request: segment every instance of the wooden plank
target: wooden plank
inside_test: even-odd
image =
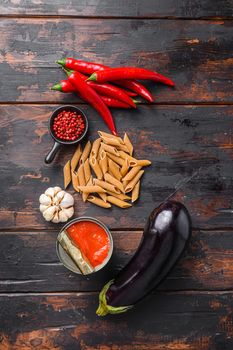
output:
[[[139,244],[142,233],[141,231],[113,231],[114,251],[112,258],[106,267],[102,271],[87,278],[74,274],[63,267],[56,254],[55,246],[56,238],[58,232],[42,231],[44,232],[29,232],[25,233],[21,232],[3,232],[0,234],[1,244],[0,264],[1,268],[0,273],[0,292],[26,292],[30,291],[37,292],[61,292],[72,291],[76,292],[91,291],[99,291],[105,283],[115,277],[118,272],[122,269],[133,255]],[[194,231],[192,237],[189,247],[178,264],[160,286],[158,290],[162,291],[197,290],[226,290],[233,289],[233,252],[232,231]]]
[[[232,204],[232,137],[231,133],[232,117],[232,106],[142,106],[136,111],[113,111],[119,133],[128,132],[135,147],[135,156],[142,159],[148,158],[152,161],[152,165],[146,169],[142,182],[140,199],[132,208],[125,210],[114,207],[109,211],[95,206],[90,203],[83,203],[79,195],[75,193],[75,216],[87,215],[96,217],[104,221],[110,228],[143,228],[147,218],[151,210],[173,193],[176,187],[183,185],[172,198],[183,201],[191,212],[194,227],[212,228],[225,227],[233,227]],[[0,138],[2,153],[0,160],[0,181],[1,185],[0,206],[1,228],[54,228],[55,226],[44,221],[38,209],[38,198],[48,186],[63,185],[62,167],[71,156],[74,151],[73,147],[61,150],[54,163],[48,166],[44,164],[44,157],[52,145],[52,140],[47,130],[47,121],[51,111],[57,106],[45,106],[9,105],[0,107]],[[107,130],[100,118],[90,107],[82,106],[90,119],[90,134],[92,139],[97,138],[97,130]]]
[[[83,17],[87,16],[116,17],[167,17],[199,18],[202,17],[232,17],[233,6],[231,1],[221,0],[202,0],[204,1],[197,0],[193,1],[187,0],[168,0],[164,1],[162,0],[156,1],[152,0],[148,0],[144,2],[137,0],[104,0],[100,1],[86,0],[80,0],[78,1],[72,0],[68,2],[64,0],[57,0],[48,2],[44,1],[32,1],[28,2],[27,0],[8,0],[10,1],[0,3],[0,15],[47,15],[70,16],[76,16]]]
[[[64,73],[53,63],[58,59],[65,56],[76,56],[77,58],[95,61],[112,66],[139,66],[158,71],[173,78],[176,84],[175,89],[153,84],[146,84],[152,91],[157,102],[206,102],[233,102],[232,91],[233,70],[232,65],[233,48],[232,43],[232,21],[228,21],[150,20],[120,20],[108,19],[104,20],[92,19],[27,19],[1,19],[0,24],[1,39],[0,46],[0,73],[3,83],[0,87],[0,102],[23,102],[42,101],[77,102],[78,98],[74,95],[64,95],[50,91],[49,88],[58,81],[64,78]]]
[[[233,321],[232,317],[233,297],[232,293],[213,293],[209,294],[197,293],[179,293],[170,294],[159,294],[152,296],[127,313],[101,318],[95,315],[97,304],[97,294],[83,294],[21,295],[0,295],[0,302],[1,312],[0,316],[1,326],[1,350],[16,350],[20,349],[27,350],[34,349],[57,350],[136,350],[212,350],[232,349],[233,343]]]

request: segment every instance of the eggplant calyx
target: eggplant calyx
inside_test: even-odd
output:
[[[110,280],[103,288],[99,296],[99,306],[97,310],[96,309],[96,314],[99,316],[104,316],[108,314],[108,313],[112,314],[116,314],[125,312],[129,309],[133,307],[134,306],[126,306],[114,307],[107,304],[106,297],[106,293],[111,284],[115,281],[114,280]]]

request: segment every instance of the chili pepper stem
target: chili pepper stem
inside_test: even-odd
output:
[[[68,77],[73,73],[73,71],[65,68],[63,66],[62,68],[64,72],[65,72]]]
[[[86,80],[89,81],[96,81],[97,80],[97,76],[96,73],[94,73]]]
[[[53,85],[51,88],[51,90],[58,91],[62,92],[62,85],[58,83],[58,84]]]
[[[65,59],[59,59],[61,60],[57,60],[56,63],[60,65],[65,66],[66,62]]]

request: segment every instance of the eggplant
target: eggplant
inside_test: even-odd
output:
[[[101,291],[99,297],[99,306],[96,312],[98,316],[104,316],[109,313],[114,314],[125,312],[132,307],[155,289],[171,270],[185,249],[191,235],[191,219],[188,211],[184,205],[175,201],[167,201],[152,211],[147,221],[140,244],[134,255],[128,263],[119,273],[117,277],[106,284]]]

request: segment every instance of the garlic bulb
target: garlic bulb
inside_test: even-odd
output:
[[[74,215],[74,201],[73,196],[61,189],[61,188],[57,186],[55,187],[50,187],[39,197],[40,207],[39,207],[42,214],[46,221],[51,221],[55,223],[65,222]]]

